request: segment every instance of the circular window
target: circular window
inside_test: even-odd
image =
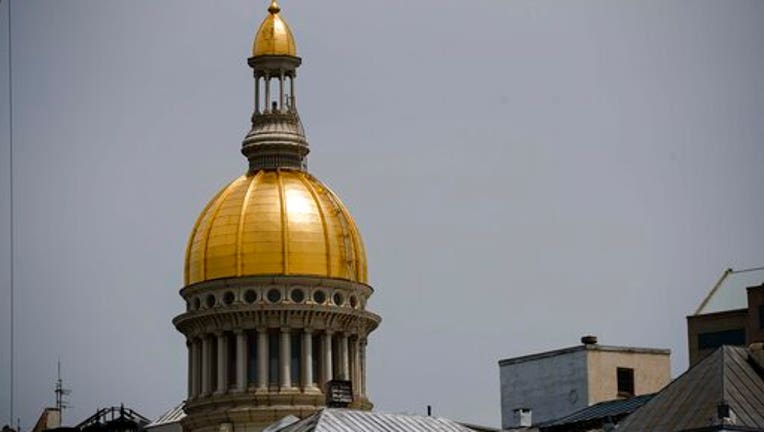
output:
[[[230,292],[226,292],[223,297],[223,303],[226,305],[230,305],[234,302],[235,298],[235,297],[234,293],[229,291]]]
[[[247,290],[244,295],[244,299],[246,303],[250,304],[254,303],[257,299],[257,293],[253,290]]]
[[[268,300],[272,303],[280,302],[281,298],[281,292],[277,289],[272,289],[268,291],[267,296]]]
[[[201,302],[199,298],[197,297],[193,299],[193,310],[198,310],[201,306]]]
[[[211,294],[206,297],[206,306],[209,308],[213,307],[215,305],[216,301],[215,296]]]
[[[333,296],[333,300],[334,304],[338,306],[342,306],[344,302],[344,297],[339,293],[335,293]]]
[[[351,296],[349,300],[350,304],[350,305],[352,308],[356,308],[358,304],[357,299],[355,296]]]
[[[295,289],[291,291],[290,296],[291,300],[296,303],[302,303],[305,299],[305,295],[303,290],[299,289]]]
[[[315,303],[319,304],[323,304],[326,300],[326,294],[322,291],[318,290],[313,293],[313,299]]]

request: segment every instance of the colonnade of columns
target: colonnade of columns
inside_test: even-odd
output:
[[[294,111],[296,103],[295,92],[295,72],[282,72],[272,77],[267,71],[264,75],[255,77],[255,114],[265,113]],[[271,80],[278,79],[278,98],[274,101],[271,95]],[[264,90],[264,99],[261,106],[261,81],[262,79]],[[289,81],[289,94],[287,99],[285,94],[287,78]]]
[[[189,376],[188,399],[237,392],[253,391],[258,392],[317,392],[324,389],[326,383],[334,378],[352,381],[355,396],[365,395],[365,355],[366,339],[342,332],[335,333],[328,331],[315,332],[310,329],[269,329],[261,328],[254,331],[237,330],[232,332],[216,332],[187,340]]]

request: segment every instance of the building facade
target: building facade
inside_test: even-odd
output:
[[[254,74],[254,106],[251,129],[244,139],[241,150],[248,161],[248,171],[223,188],[204,208],[191,232],[185,259],[185,285],[180,292],[187,310],[172,321],[185,338],[188,349],[188,392],[182,424],[185,431],[256,432],[284,416],[306,417],[325,405],[325,384],[335,379],[352,382],[353,409],[369,410],[372,405],[366,394],[366,346],[369,334],[379,325],[380,317],[365,308],[373,290],[368,281],[366,257],[362,238],[348,210],[331,190],[307,171],[306,158],[310,148],[297,110],[296,77],[301,62],[292,33],[274,0],[257,32],[248,63]]]
[[[723,345],[746,347],[756,342],[764,342],[764,267],[736,271],[728,268],[700,305],[695,314],[687,317],[688,347],[690,366],[694,365]]]
[[[663,349],[605,346],[597,344],[596,338],[590,336],[582,338],[582,345],[499,361],[500,371],[502,427],[506,429],[540,423],[558,419],[596,403],[657,392],[670,382],[670,351]]]

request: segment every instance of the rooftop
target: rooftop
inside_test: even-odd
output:
[[[473,432],[472,430],[456,422],[443,418],[404,414],[394,414],[343,409],[324,409],[300,421],[278,430],[278,432],[397,432],[405,431],[410,432]]]
[[[528,355],[505,359],[499,361],[500,366],[515,364],[577,352],[582,351],[600,351],[609,352],[632,353],[660,355],[670,355],[670,349],[650,348],[613,346],[594,344],[583,344],[581,345]]]
[[[554,430],[555,428],[577,424],[581,424],[593,421],[604,420],[609,418],[616,419],[623,417],[631,413],[648,402],[655,394],[655,393],[633,397],[628,399],[621,399],[602,402],[589,406],[559,419],[554,420],[536,425],[543,430]]]
[[[676,379],[644,405],[619,424],[618,432],[647,431],[659,432],[666,431],[682,431],[722,426],[731,431],[730,426],[748,428],[739,430],[764,430],[764,370],[752,356],[748,349],[743,347],[723,346],[707,357]],[[720,404],[729,408],[729,415],[723,419],[719,418]]]
[[[186,416],[184,409],[184,403],[181,403],[161,415],[150,423],[144,428],[151,428],[167,424],[179,422],[181,420]]]

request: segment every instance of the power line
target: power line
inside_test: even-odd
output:
[[[14,384],[15,330],[14,326],[15,322],[14,311],[14,244],[14,197],[13,146],[13,114],[12,55],[11,0],[7,0],[8,6],[8,82],[9,104],[9,183],[10,195],[9,199],[10,215],[9,219],[10,231],[9,241],[10,253],[10,267],[9,271],[10,287],[10,383],[10,395],[9,425],[13,425],[14,411]]]

